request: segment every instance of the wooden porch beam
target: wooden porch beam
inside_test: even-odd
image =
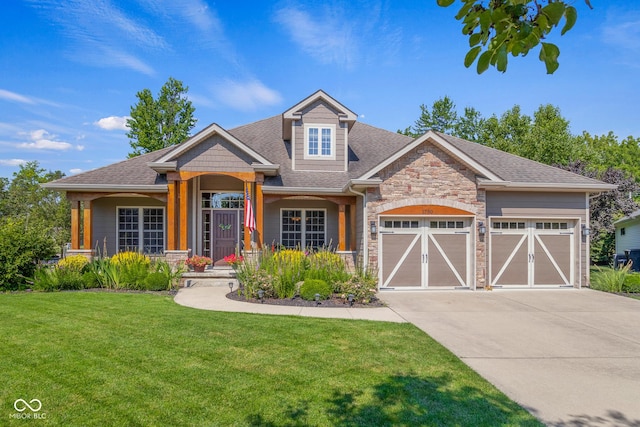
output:
[[[167,250],[177,250],[176,243],[176,182],[171,180],[168,184],[167,211]]]
[[[83,216],[84,214],[83,223],[83,249],[88,250],[92,249],[92,222],[93,218],[92,213],[92,203],[89,199],[83,202]]]
[[[338,251],[346,251],[346,218],[345,211],[346,205],[340,203],[339,207],[338,218]]]
[[[76,250],[80,249],[80,201],[71,201],[71,249]]]

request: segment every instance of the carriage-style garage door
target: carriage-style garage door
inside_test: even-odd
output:
[[[527,287],[550,286],[572,286],[574,282],[574,268],[575,254],[574,233],[575,221],[569,220],[543,220],[499,219],[495,218],[490,221],[490,268],[491,286],[516,286]]]
[[[469,287],[471,282],[471,227],[472,219],[463,217],[424,218],[390,218],[382,217],[380,221],[381,288],[431,288],[454,287]]]

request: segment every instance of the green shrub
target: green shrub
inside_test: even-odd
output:
[[[604,268],[596,266],[597,273],[592,276],[591,284],[594,289],[610,292],[622,292],[623,286],[631,268],[631,264],[629,263],[623,267],[615,269],[613,268]]]
[[[626,277],[622,288],[623,292],[634,293],[640,293],[640,273],[629,273]]]
[[[378,280],[374,272],[367,270],[361,271],[344,281],[338,283],[335,290],[343,300],[347,300],[349,294],[354,295],[354,302],[369,303],[374,299],[377,291],[377,284]]]
[[[94,272],[92,271],[87,271],[82,274],[82,279],[84,286],[85,289],[90,289],[100,287],[100,283],[98,278]]]
[[[156,291],[168,290],[170,282],[167,276],[161,272],[153,272],[148,274],[144,280],[145,290]]]
[[[52,268],[48,267],[42,267],[35,272],[34,277],[33,289],[39,291],[43,291],[47,292],[65,290],[77,290],[85,288],[82,274],[80,272],[70,268],[64,268],[56,267]]]
[[[332,285],[338,282],[343,281],[348,279],[350,275],[347,271],[344,261],[341,256],[333,252],[326,248],[324,248],[309,256],[309,265],[308,269],[305,273],[305,279],[321,279]]]
[[[241,286],[238,292],[248,298],[258,298],[260,290],[264,291],[263,298],[274,298],[276,295],[273,284],[274,279],[266,270],[260,269],[255,269],[253,270],[246,270],[242,277],[238,276]]]
[[[27,278],[34,277],[38,260],[50,259],[55,253],[55,242],[50,236],[48,229],[32,220],[28,222],[22,218],[1,218],[0,223],[0,291],[25,289]]]
[[[305,280],[300,288],[300,295],[302,299],[309,300],[314,300],[317,293],[321,296],[319,298],[323,300],[328,298],[332,293],[333,289],[326,281],[318,279],[305,279]]]

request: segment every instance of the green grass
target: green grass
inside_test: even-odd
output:
[[[180,307],[168,296],[120,293],[66,292],[45,294],[25,293],[0,295],[0,424],[25,425],[26,420],[11,419],[16,399],[39,399],[42,403],[38,425],[127,426],[242,425],[293,426],[299,425],[394,426],[434,425],[457,426],[540,425],[538,421],[425,334],[410,324],[210,312]]]

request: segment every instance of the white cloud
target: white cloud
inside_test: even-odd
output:
[[[13,167],[22,165],[27,163],[27,161],[22,159],[0,159],[0,165]]]
[[[321,14],[311,14],[294,7],[286,7],[278,10],[275,15],[275,21],[283,26],[288,31],[294,42],[298,44],[305,52],[320,62],[326,64],[334,63],[350,69],[355,60],[356,50],[356,38],[353,34],[354,22],[349,20],[350,15],[331,10],[327,13]]]
[[[50,133],[43,129],[38,129],[38,130],[27,132],[21,132],[20,135],[27,136],[30,141],[18,144],[18,148],[33,150],[44,150],[63,151],[67,151],[71,149],[75,149],[79,151],[83,150],[85,146],[79,145],[74,146],[68,142],[56,140],[57,136]]]
[[[603,41],[618,48],[635,52],[640,51],[640,13],[631,13],[619,11],[610,11],[607,16],[606,22],[603,28]]]
[[[246,111],[255,110],[263,106],[276,105],[282,101],[281,95],[277,92],[267,87],[258,80],[254,80],[243,82],[239,82],[227,80],[223,83],[218,85],[214,90],[223,103],[237,110]]]
[[[1,89],[0,90],[0,99],[8,100],[9,101],[13,101],[26,104],[35,104],[36,102],[31,98],[7,90]]]
[[[68,171],[72,174],[77,174],[82,172],[85,170],[78,168],[73,168]]]
[[[92,124],[98,127],[107,130],[128,130],[127,121],[130,117],[126,116],[112,116],[108,117],[102,118]]]

